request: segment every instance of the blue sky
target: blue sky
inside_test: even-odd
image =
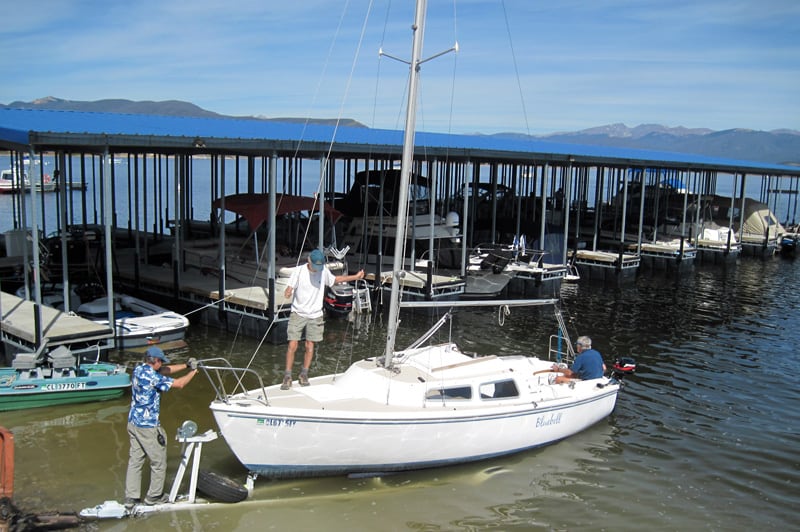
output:
[[[619,122],[632,126],[644,123],[715,129],[744,128],[763,130],[800,129],[800,7],[798,0],[563,0],[559,1],[521,0],[429,0],[424,56],[431,56],[459,42],[460,53],[443,56],[423,65],[418,130],[460,133],[516,131],[536,134],[570,131]],[[217,113],[242,116],[352,118],[369,126],[394,129],[402,126],[407,65],[378,56],[378,49],[405,59],[410,55],[412,0],[298,0],[287,2],[256,0],[135,0],[29,0],[9,12],[0,31],[0,67],[4,80],[0,87],[0,104],[51,96],[82,101],[115,98],[135,100],[185,100]]]

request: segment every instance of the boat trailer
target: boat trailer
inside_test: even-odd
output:
[[[209,430],[196,436],[197,426],[192,420],[186,420],[177,431],[176,440],[180,441],[183,445],[180,464],[169,493],[168,502],[152,505],[138,503],[130,507],[113,500],[108,500],[99,505],[81,510],[78,514],[83,518],[90,518],[95,519],[133,517],[159,512],[192,509],[210,506],[211,502],[196,496],[198,480],[200,474],[199,465],[203,444],[217,439],[218,435],[215,431]],[[190,459],[192,459],[188,490],[186,494],[179,495],[179,491],[186,472],[190,465]],[[252,480],[248,477],[247,485],[240,488],[245,497],[252,492]]]

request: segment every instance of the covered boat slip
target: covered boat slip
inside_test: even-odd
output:
[[[16,348],[19,352],[37,352],[45,346],[53,348],[63,344],[75,353],[95,354],[101,349],[113,343],[114,331],[110,328],[72,314],[66,313],[44,305],[40,305],[41,321],[36,318],[35,303],[5,292],[0,292],[0,331],[4,343]]]
[[[0,112],[0,150],[7,150],[12,161],[28,155],[48,157],[65,178],[87,184],[67,198],[67,190],[60,190],[57,216],[46,219],[39,194],[17,196],[30,215],[21,222],[44,234],[63,233],[93,225],[112,236],[113,259],[95,261],[103,283],[131,285],[143,297],[171,298],[184,311],[223,301],[198,315],[213,322],[224,321],[224,312],[242,313],[267,323],[287,315],[280,285],[281,258],[302,261],[310,248],[333,245],[330,221],[305,203],[309,198],[323,198],[323,212],[336,214],[337,200],[358,189],[356,176],[368,169],[378,175],[394,169],[401,153],[402,131],[243,119],[148,116],[10,109]],[[744,179],[775,180],[800,178],[800,168],[699,156],[604,147],[557,144],[539,140],[417,132],[413,172],[428,179],[415,185],[414,206],[446,221],[451,212],[457,214],[460,243],[467,251],[479,242],[508,245],[509,235],[526,235],[535,247],[550,251],[557,285],[568,262],[568,249],[578,249],[578,264],[616,277],[637,267],[641,252],[619,254],[597,242],[603,223],[616,216],[618,230],[628,234],[643,234],[643,218],[626,213],[627,204],[645,205],[645,200],[625,195],[637,182],[641,190],[664,190],[650,185],[666,172],[679,177],[693,193],[709,194],[719,181],[732,180],[734,191],[745,191]],[[238,207],[247,228],[238,241],[231,235],[226,242],[227,220],[207,213],[227,210]],[[434,277],[429,285],[440,286],[445,297],[459,297],[464,288],[454,289],[449,278]],[[352,272],[370,263],[353,248],[346,259]],[[302,197],[292,210],[306,210],[300,215],[280,210],[290,204],[278,198]],[[292,246],[283,250],[279,224],[286,223]],[[405,284],[421,298],[425,283],[408,278]],[[386,200],[385,191],[374,191],[370,180],[364,197]],[[384,268],[365,268],[379,286]],[[219,258],[236,246],[235,257]],[[434,273],[442,273],[444,266],[436,263]],[[621,194],[621,201],[614,206],[611,198]],[[426,249],[428,242],[419,242],[417,248]],[[262,202],[255,206],[248,201],[253,198]]]

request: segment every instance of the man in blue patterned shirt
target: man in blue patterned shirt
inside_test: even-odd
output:
[[[145,361],[134,369],[132,376],[131,395],[131,408],[129,413],[127,429],[130,437],[130,451],[126,479],[126,492],[125,505],[129,508],[140,502],[142,470],[146,459],[149,458],[151,471],[149,488],[143,502],[150,505],[168,502],[168,495],[163,493],[167,467],[166,435],[159,422],[160,404],[160,394],[168,391],[172,388],[181,389],[189,383],[197,372],[197,361],[191,357],[186,364],[165,365],[170,361],[159,347],[152,346],[145,352]],[[170,378],[171,373],[189,368],[190,372],[178,378]]]

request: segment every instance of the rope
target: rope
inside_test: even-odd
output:
[[[234,294],[230,294],[218,300],[183,314],[184,317],[188,316],[196,312],[201,311],[209,307],[215,306],[234,296]]]
[[[498,323],[500,327],[504,326],[505,318],[510,315],[510,309],[508,305],[501,305],[498,309]]]
[[[519,91],[523,115],[527,134],[530,136],[530,129],[525,102],[523,89],[520,78],[518,64],[514,50],[513,41],[509,24],[508,15],[505,4],[505,1],[501,1],[507,33],[509,40],[509,44]]]

